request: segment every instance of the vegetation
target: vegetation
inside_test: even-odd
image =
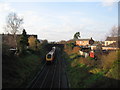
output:
[[[39,70],[42,65],[42,63],[44,60],[44,58],[47,52],[45,48],[47,48],[44,46],[48,43],[45,40],[43,43],[39,43],[39,45],[37,46],[42,47],[37,49],[39,50],[33,50],[29,48],[30,49],[25,49],[23,50],[27,53],[23,54],[23,51],[22,54],[17,56],[17,55],[13,54],[15,53],[15,51],[11,51],[9,50],[9,46],[5,45],[3,45],[2,56],[2,60],[3,60],[2,64],[3,74],[3,80],[2,78],[3,84],[3,88],[13,88],[26,87],[30,82]],[[24,44],[26,45],[28,43],[22,42],[25,43],[21,45],[25,45]],[[22,38],[24,38],[23,36]]]
[[[76,39],[80,38],[80,32],[76,32],[74,35],[74,39],[76,40]]]
[[[41,44],[34,36],[30,36],[28,40],[28,36],[27,33],[24,28],[22,34],[19,39],[18,37],[17,39],[16,34],[17,33],[19,29],[21,24],[23,23],[23,19],[18,17],[16,13],[10,13],[8,16],[7,22],[7,26],[6,29],[10,30],[10,31],[13,35],[16,43],[15,47],[17,48],[17,55],[15,49],[11,50],[10,49],[11,47],[7,45],[8,44],[2,42],[3,45],[2,50],[2,67],[3,75],[2,82],[3,88],[13,88],[26,87],[26,85],[28,85],[33,78],[36,73],[37,73],[41,66],[45,56],[47,52],[46,47],[47,43],[48,44],[47,40],[44,40]]]
[[[119,75],[120,70],[118,69],[120,64],[120,58],[117,57],[120,55],[120,49],[119,51],[115,51],[108,53],[110,54],[104,55],[98,54],[98,60],[95,60],[89,57],[85,58],[79,55],[80,54],[73,51],[75,50],[71,50],[71,52],[67,52],[68,50],[68,48],[66,48],[64,55],[65,59],[67,62],[67,74],[69,79],[70,87],[73,88],[105,88],[112,87],[110,88],[118,87],[118,83],[120,82],[120,73]]]
[[[28,39],[25,29],[23,29],[23,32],[19,42],[20,46],[19,49],[21,54],[22,52],[24,54],[26,50],[29,43],[28,44]]]
[[[110,31],[109,36],[113,37],[117,37],[118,35],[118,28],[120,27],[114,26],[113,26]]]
[[[9,13],[9,15],[7,17],[7,22],[5,28],[6,32],[10,33],[14,35],[14,39],[17,47],[17,44],[16,33],[19,32],[19,29],[23,23],[23,18],[20,18],[17,14],[12,12],[13,13]]]
[[[48,52],[49,52],[46,46],[48,45],[48,41],[47,40],[43,40],[43,42],[41,43],[39,43],[38,47],[37,54],[40,55],[41,59],[42,57],[43,63],[45,61],[45,57]]]
[[[29,44],[29,48],[33,49],[31,50],[36,50],[37,45],[36,41],[37,43],[37,39],[33,36],[30,36],[28,40]]]
[[[112,51],[114,52],[111,52],[107,55],[103,55],[101,58],[101,65],[103,69],[110,69],[111,67],[114,63],[115,62],[117,61],[118,56],[116,51]],[[112,57],[111,58],[111,56],[112,56]]]
[[[17,57],[13,56],[3,55],[3,63],[2,61],[3,65],[2,64],[3,68],[2,66],[3,72],[3,77],[2,81],[3,85],[3,88],[12,88],[25,87],[21,84],[26,83],[27,85],[28,81],[30,81],[32,77],[33,79],[33,77],[37,70],[37,68],[39,68],[41,64],[40,65],[41,60],[40,59],[37,55],[33,54],[32,55],[31,53],[23,57]]]
[[[26,87],[31,80],[32,80],[34,76],[38,71],[41,66],[43,61],[44,61],[46,53],[48,52],[47,49],[52,47],[47,47],[48,43],[48,41],[46,40],[42,41],[42,43],[39,42],[36,37],[32,36],[28,37],[30,38],[28,39],[25,29],[23,29],[22,35],[20,39],[17,42],[16,34],[19,30],[20,27],[23,22],[23,18],[19,18],[16,13],[10,13],[8,16],[7,20],[7,24],[6,29],[7,29],[11,31],[7,31],[12,33],[15,39],[16,44],[16,48],[17,46],[19,50],[19,55],[16,55],[15,52],[17,51],[13,50],[14,51],[9,50],[10,46],[5,45],[7,44],[3,44],[2,51],[2,64],[3,78],[2,80],[3,88],[13,88]],[[71,89],[72,88],[94,88],[113,87],[118,87],[118,83],[120,82],[120,74],[117,72],[120,72],[120,70],[118,66],[120,65],[120,50],[116,51],[109,52],[109,54],[102,55],[102,47],[99,41],[95,43],[98,44],[97,49],[99,52],[97,55],[97,60],[95,60],[92,58],[88,56],[87,58],[82,57],[84,56],[79,55],[79,52],[78,52],[81,48],[76,46],[74,41],[80,38],[80,32],[76,32],[74,35],[74,40],[68,41],[70,42],[63,41],[59,42],[65,44],[64,56],[63,56],[67,62],[67,72],[69,79]],[[111,36],[115,36],[117,35],[117,31],[116,33],[117,28],[113,27],[111,34]],[[56,42],[52,42],[53,45]]]

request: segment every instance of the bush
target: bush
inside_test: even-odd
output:
[[[101,59],[101,65],[103,68],[104,69],[110,69],[115,61],[117,60],[117,56],[118,56],[116,51],[112,51],[114,52],[111,52],[107,55],[102,56]]]
[[[95,60],[91,59],[93,58],[87,57],[89,58],[80,58],[80,62],[78,63],[84,64],[88,66],[95,66]]]
[[[114,87],[118,87],[117,84],[118,84],[118,80],[120,80],[120,73],[119,75],[120,69],[119,67],[120,63],[120,57],[117,56],[120,56],[120,51],[118,51],[118,53],[115,51],[113,51],[106,55],[98,54],[97,55],[97,60],[93,60],[95,59],[89,57],[85,58],[80,56],[80,58],[78,53],[73,52],[73,50],[72,50],[69,52],[68,53],[69,49],[66,50],[67,55],[66,53],[65,61],[66,59],[68,63],[67,69],[67,73],[69,78],[69,83],[70,81],[71,88],[97,88],[95,87],[100,88],[98,87],[103,88]]]
[[[9,49],[11,48],[7,45],[3,44],[2,47],[2,56],[13,56],[15,52],[16,51],[10,51]]]
[[[37,68],[41,66],[40,64],[41,62],[40,58],[36,55],[32,54],[29,54],[29,55],[22,57],[13,57],[9,56],[3,57],[2,68],[3,73],[2,82],[3,86],[1,87],[6,88],[14,88],[23,87],[25,86],[25,84],[29,83],[31,78],[33,78],[34,74],[37,72]],[[24,82],[24,86],[23,85]]]
[[[72,51],[74,53],[79,53],[79,50],[82,48],[78,47],[74,47]]]
[[[109,70],[107,74],[106,75],[107,77],[112,78],[118,80],[120,80],[120,72],[119,74],[120,70],[119,68],[120,64],[114,64],[112,68],[110,69]]]
[[[120,66],[119,68],[120,64],[120,56],[119,58],[120,54],[120,49],[118,52],[117,50],[117,54],[118,58],[117,59],[113,64],[106,75],[107,77],[117,79],[115,80],[120,80],[120,72],[119,74],[120,70]]]

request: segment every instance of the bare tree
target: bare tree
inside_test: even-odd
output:
[[[120,36],[120,26],[118,26],[118,36]]]
[[[7,17],[7,24],[5,28],[7,29],[7,32],[13,34],[16,46],[17,49],[17,45],[16,34],[19,30],[19,29],[21,26],[22,23],[23,25],[23,18],[18,17],[18,15],[17,14],[12,12],[13,13],[9,13],[9,15]]]
[[[120,48],[120,26],[118,26],[118,48]]]
[[[113,37],[117,37],[118,35],[118,27],[117,26],[113,26],[110,32],[110,36]]]
[[[108,34],[107,37],[111,37],[112,42],[113,41],[117,41],[111,44],[113,47],[117,47],[118,45],[118,28],[120,27],[114,26],[113,26],[109,32],[109,36]]]

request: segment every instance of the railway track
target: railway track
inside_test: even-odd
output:
[[[58,58],[56,60],[56,64],[54,70],[53,76],[52,79],[52,83],[50,89],[53,88],[61,88],[61,75],[60,66],[60,62]]]
[[[40,77],[40,75],[43,71],[46,66],[47,63],[45,62],[43,66],[42,66],[40,70],[30,83],[27,87],[28,88],[32,88]]]
[[[63,65],[64,61],[63,63],[62,58],[60,54],[57,54],[56,58],[54,63],[52,63],[49,65],[47,65],[46,61],[39,72],[32,81],[27,88],[51,88],[49,89],[56,88],[60,88],[58,89],[63,88],[68,88],[67,84],[65,83],[67,83],[67,79],[64,79],[67,77],[64,70],[63,66],[64,64]]]

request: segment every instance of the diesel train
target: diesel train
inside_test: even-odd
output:
[[[49,62],[53,62],[55,58],[55,55],[56,47],[52,47],[52,50],[47,54],[46,55],[46,61]]]

